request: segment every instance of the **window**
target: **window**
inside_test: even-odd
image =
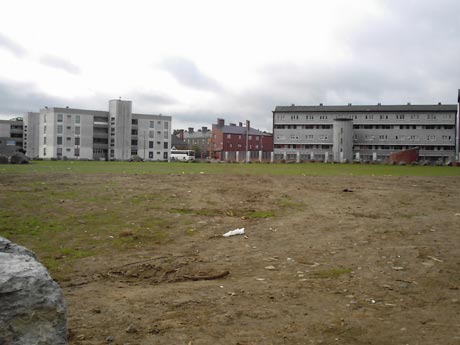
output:
[[[80,145],[80,139],[81,138],[77,137],[73,140],[75,140],[75,145],[78,146]]]
[[[46,123],[47,121],[47,117],[46,113],[43,117],[43,122]]]
[[[47,137],[43,137],[43,144],[46,145],[47,141]]]
[[[152,149],[154,148],[154,142],[153,141],[149,141],[149,148]]]
[[[75,119],[75,123],[78,124],[80,124],[80,115],[76,115]]]
[[[67,130],[71,130],[71,126],[67,126],[66,128]]]
[[[169,133],[165,131],[164,134],[164,139],[168,139],[169,137]]]
[[[149,128],[154,128],[155,126],[154,125],[154,121],[149,121]]]
[[[66,148],[66,152],[71,152],[71,149],[70,148]]]
[[[149,138],[154,138],[154,131],[149,131]],[[152,120],[151,122],[153,122]]]
[[[149,152],[149,158],[152,159],[153,159],[153,152]],[[153,142],[152,143],[153,145]]]
[[[58,136],[60,137],[57,137],[57,145],[62,145],[62,137]]]
[[[227,139],[231,139],[231,134],[227,134],[226,138],[227,136]]]
[[[164,149],[168,149],[168,142],[164,142]]]
[[[163,157],[166,161],[168,158],[168,153],[166,152],[163,153]]]
[[[46,156],[46,148],[43,148],[43,155]]]
[[[138,120],[136,119],[132,119],[132,125],[138,125]]]
[[[131,145],[133,146],[137,146],[138,145],[138,141],[136,140],[131,140]]]
[[[137,129],[132,129],[131,134],[132,135],[138,135],[138,133]]]
[[[80,135],[81,131],[79,126],[77,127],[75,127],[75,133],[76,135]]]
[[[43,128],[43,133],[46,134],[47,130],[47,126],[45,125]]]
[[[59,147],[57,149],[57,155],[58,157],[62,156],[62,149],[63,148]]]
[[[427,138],[428,141],[435,141],[436,140],[436,136],[434,135],[428,135]]]
[[[307,136],[306,134],[306,139],[309,140],[313,140],[314,136],[312,134],[308,134]]]
[[[71,137],[66,137],[67,142],[68,141],[71,141]]]
[[[165,121],[164,124],[164,129],[166,129],[167,131],[168,127],[168,122]]]
[[[57,122],[63,122],[63,114],[57,114]]]
[[[247,139],[252,140],[252,136],[248,136],[250,137]]]
[[[79,148],[75,148],[74,151],[74,156],[78,157],[80,154],[80,149]]]
[[[57,132],[58,134],[62,134],[63,132],[63,126],[62,125],[58,125],[57,128]]]
[[[133,149],[135,150],[131,150],[131,155],[133,156],[137,155],[137,150]]]

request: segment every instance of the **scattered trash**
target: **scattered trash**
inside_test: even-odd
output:
[[[394,270],[399,271],[404,270],[404,267],[396,266],[391,268]]]
[[[265,281],[265,278],[256,278],[256,280],[261,281]]]
[[[266,266],[265,269],[268,270],[276,270],[276,267],[271,265],[270,266]]]
[[[455,213],[455,216],[460,216],[460,213]]]
[[[354,192],[352,189],[346,188],[342,190],[344,191],[342,192]]]
[[[427,256],[427,258],[431,259],[438,262],[443,262],[443,260],[437,258],[432,256]]]
[[[113,239],[114,237],[115,236],[109,235],[109,238]]]
[[[204,174],[205,173],[201,171],[200,174]]]
[[[237,229],[230,231],[226,232],[228,233],[223,234],[223,237],[228,237],[236,235],[244,235],[245,233],[245,228],[237,228]]]

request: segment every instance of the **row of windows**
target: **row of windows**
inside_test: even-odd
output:
[[[149,141],[148,143],[148,147],[151,149],[155,148],[154,147],[154,141]],[[138,140],[132,140],[131,143],[132,146],[138,146]],[[168,142],[163,142],[163,148],[168,150],[169,146]],[[161,146],[161,142],[157,140],[156,145],[157,148]],[[111,141],[111,146],[114,146],[112,142]],[[141,145],[142,147],[142,143],[141,141]]]
[[[366,114],[364,115],[329,115],[330,119],[344,118],[372,120],[376,119],[381,120],[408,120],[406,119],[415,120],[425,119],[430,120],[445,119],[445,120],[454,118],[452,114],[378,114]],[[291,115],[288,117],[285,115],[277,115],[276,119],[280,121],[285,120],[288,118],[291,120],[312,120],[317,119],[324,120],[328,119],[328,115]]]
[[[63,143],[63,138],[62,136],[58,136],[57,138],[56,136],[56,145],[62,145]],[[75,137],[74,140],[74,145],[79,146],[80,144],[80,137]],[[47,145],[47,136],[43,137],[43,145]],[[71,142],[71,137],[66,137],[66,142]]]
[[[163,138],[167,140],[169,139],[169,133],[168,131],[160,132],[162,131],[157,131],[157,135],[161,136],[163,132]],[[148,135],[150,139],[155,137],[155,131],[150,130]],[[131,134],[132,135],[139,135],[139,131],[136,129],[132,129]],[[114,135],[115,129],[113,128],[111,128],[111,134]],[[141,136],[145,136],[146,135],[145,133],[141,131]]]
[[[57,125],[56,128],[57,134],[62,134],[63,132],[63,125]],[[74,126],[75,131],[75,135],[80,135],[81,133],[81,128],[80,126],[76,126],[75,128]],[[46,134],[47,132],[47,127],[45,124],[43,127],[43,133]],[[72,130],[72,127],[70,126],[66,126],[66,131],[68,132]]]
[[[56,153],[57,157],[61,157],[63,154],[63,148],[59,148],[59,146],[56,151]],[[74,148],[74,155],[75,157],[79,157],[80,155],[80,148]],[[43,148],[43,156],[47,156],[47,147]],[[71,148],[66,148],[65,152],[70,153],[72,152]]]
[[[321,144],[311,145],[305,144],[307,145],[301,144],[276,144],[275,143],[274,148],[278,148],[283,149],[283,148],[288,149],[332,149],[332,145],[325,145]]]
[[[259,149],[259,145],[251,145],[250,143],[249,148],[250,149],[257,149],[255,150]],[[243,145],[242,144],[238,144],[234,147],[236,148],[243,148]],[[234,144],[230,143],[228,145],[229,148],[233,148],[234,146],[232,145]],[[216,144],[213,145],[216,146]]]
[[[230,134],[226,134],[226,138],[229,139],[234,139],[238,138],[239,140],[247,138],[246,137],[246,135],[240,135]],[[260,136],[255,136],[249,135],[248,138],[248,140],[251,140],[255,139],[256,141],[260,140]],[[214,138],[216,138],[216,135],[214,135]]]
[[[318,135],[308,134],[304,136],[296,134],[291,134],[289,138],[291,140],[329,140],[330,138],[329,136],[324,134]],[[417,135],[396,135],[393,140],[400,141],[408,140],[411,141],[419,141],[420,137]],[[444,141],[451,141],[454,137],[450,135],[443,135],[439,136],[433,135],[426,136],[426,140],[431,141],[441,140]],[[372,141],[377,139],[380,140],[388,140],[389,136],[385,134],[378,135],[366,135],[362,138],[365,140]],[[286,140],[286,136],[282,135],[276,135],[276,140]],[[356,141],[359,138],[358,135],[354,135],[353,139]]]
[[[447,141],[451,141],[453,137],[450,135],[445,135],[439,136],[433,135],[429,135],[425,137],[427,141],[434,141],[438,140]],[[419,141],[420,137],[417,135],[406,135],[408,136],[401,135],[397,135],[393,138],[397,141],[406,141],[404,140],[413,141]],[[388,140],[388,135],[377,135],[379,136],[371,135],[364,135],[364,140],[374,141],[377,137],[380,140]],[[358,136],[356,134],[354,137],[354,141],[358,140]]]
[[[364,145],[356,146],[356,145],[352,148],[355,150],[388,150],[392,151],[399,150],[403,150],[412,148],[415,146],[405,145]],[[332,145],[323,145],[317,144],[319,145],[297,144],[275,144],[274,147],[276,149],[332,149]],[[453,146],[418,146],[421,150],[436,151],[451,151],[454,149]]]
[[[332,129],[332,125],[274,125],[274,128],[277,129]]]
[[[154,157],[154,153],[153,151],[149,151],[148,154],[149,159],[153,159]],[[131,155],[134,156],[138,155],[138,150],[134,150],[136,149],[132,150],[131,151]],[[163,159],[167,160],[168,158],[168,152],[163,152]],[[111,154],[112,159],[114,157],[114,153],[112,149]],[[161,158],[161,152],[156,152],[157,156],[160,156]]]
[[[57,114],[57,122],[63,122],[64,118],[64,114]],[[74,119],[76,124],[80,124],[81,119],[80,116],[81,115],[75,115]],[[72,118],[72,115],[68,114],[67,117],[67,122],[70,122]],[[44,123],[48,122],[47,121],[47,116],[45,113],[43,120]]]

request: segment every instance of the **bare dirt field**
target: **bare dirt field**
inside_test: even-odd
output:
[[[58,195],[54,205],[45,206],[37,200],[36,211],[52,219],[62,212],[73,215],[74,227],[62,229],[67,237],[58,237],[75,250],[89,253],[58,265],[67,255],[60,254],[47,261],[62,287],[67,301],[70,344],[186,344],[411,344],[460,344],[460,177],[336,177],[173,174],[159,175],[62,175],[40,176],[40,181]],[[35,193],[43,192],[40,185],[28,185],[30,177],[22,174],[14,180],[3,177],[2,190],[20,193],[22,188],[36,188]],[[226,231],[245,227],[245,236],[221,237]],[[40,253],[40,244],[46,238],[42,237],[35,242],[19,241]],[[114,222],[110,227],[96,222],[97,214],[103,222]],[[5,235],[17,241],[26,237],[12,236]],[[18,187],[17,178],[25,187]]]

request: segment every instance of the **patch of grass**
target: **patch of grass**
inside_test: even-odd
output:
[[[285,164],[215,164],[199,163],[191,164],[187,163],[145,162],[136,163],[132,162],[108,162],[86,161],[34,161],[29,164],[23,165],[4,165],[0,167],[0,174],[42,173],[47,174],[51,173],[80,174],[191,174],[205,175],[207,174],[240,175],[244,174],[257,175],[314,176],[460,176],[460,168],[443,166],[407,166],[371,164],[337,164],[315,163]]]
[[[352,271],[352,269],[348,268],[335,268],[333,269],[325,270],[314,272],[314,276],[318,278],[337,278],[342,275],[351,273]]]
[[[195,209],[185,208],[181,208],[179,209],[171,209],[169,212],[171,213],[189,215],[211,216],[218,216],[222,214],[222,212],[217,210],[207,209]]]
[[[245,217],[252,219],[259,218],[270,218],[275,217],[275,213],[271,211],[252,211],[245,214]]]

